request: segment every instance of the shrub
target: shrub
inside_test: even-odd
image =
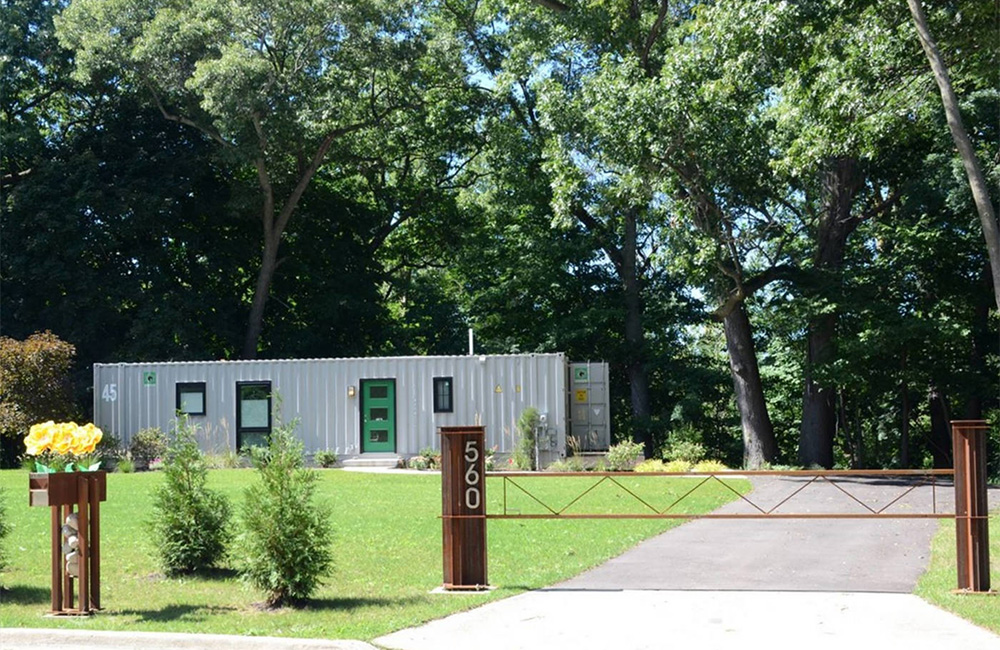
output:
[[[115,471],[122,460],[128,460],[127,455],[119,438],[111,434],[105,433],[95,448],[95,455],[99,458],[101,465],[101,469],[109,471]]]
[[[631,470],[643,452],[643,444],[626,440],[610,447],[607,456],[608,463],[612,471],[627,471]]]
[[[196,441],[194,427],[189,424],[186,416],[178,420],[167,447],[163,467],[165,480],[154,495],[154,517],[151,523],[159,551],[161,564],[167,574],[185,573],[209,568],[218,564],[224,557],[229,536],[229,523],[231,515],[231,504],[223,495],[207,488],[207,465]]]
[[[439,469],[441,466],[441,452],[431,447],[426,447],[420,451],[419,455],[427,459],[429,468],[434,469]]]
[[[75,354],[75,347],[47,331],[33,334],[23,341],[0,336],[0,433],[1,467],[17,467],[17,457],[25,450],[20,440],[28,431],[31,424],[51,420],[72,420],[77,414],[73,401],[69,375]]]
[[[320,467],[327,468],[334,467],[338,460],[338,456],[335,451],[327,450],[322,450],[314,453],[314,460]]]
[[[693,470],[697,472],[718,472],[728,470],[727,466],[722,462],[715,460],[702,460],[694,465]]]
[[[421,455],[413,457],[409,459],[407,465],[410,469],[421,470],[428,470],[431,464],[429,460],[425,457]]]
[[[121,473],[135,473],[135,468],[134,463],[127,456],[118,460],[115,464],[114,471]]]
[[[300,604],[311,595],[332,565],[330,514],[327,507],[313,502],[318,472],[304,468],[302,444],[292,436],[297,422],[274,427],[267,448],[254,448],[251,458],[260,480],[247,488],[241,511],[241,523],[237,546],[241,555],[240,574],[249,584],[265,592],[267,605],[274,607],[289,604]]]
[[[700,443],[683,440],[678,440],[669,444],[665,450],[663,456],[664,460],[671,461],[677,460],[684,461],[692,465],[697,463],[704,459],[705,455],[705,449]]]
[[[663,472],[667,471],[665,465],[662,460],[656,459],[649,459],[638,464],[634,469],[635,472],[646,473]]]
[[[677,473],[690,471],[692,469],[692,465],[686,461],[680,460],[666,462],[664,466],[664,471]]]
[[[538,410],[532,406],[523,411],[517,422],[517,430],[520,438],[512,455],[513,463],[518,469],[528,471],[536,469],[535,456],[535,435],[540,422],[540,416]]]
[[[161,458],[166,454],[168,443],[167,438],[159,428],[148,428],[141,430],[134,435],[129,446],[129,455],[136,470],[141,471],[148,470],[153,461]]]

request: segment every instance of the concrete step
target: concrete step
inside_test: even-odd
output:
[[[401,461],[401,457],[393,454],[368,454],[361,456],[343,459],[339,462],[343,467],[348,469],[357,468],[382,468],[389,469],[397,467]]]

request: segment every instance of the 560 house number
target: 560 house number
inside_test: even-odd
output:
[[[464,476],[465,484],[464,498],[465,506],[471,510],[477,510],[481,505],[482,498],[479,484],[480,482],[480,473],[477,469],[477,465],[480,457],[480,452],[474,440],[468,440],[465,445],[464,456],[467,466]]]

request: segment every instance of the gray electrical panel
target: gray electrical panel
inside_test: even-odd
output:
[[[581,451],[606,451],[610,444],[610,421],[608,387],[608,364],[604,362],[570,362],[568,387],[570,406],[570,431]]]

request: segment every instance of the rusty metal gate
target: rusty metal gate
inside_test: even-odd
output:
[[[954,469],[921,470],[760,471],[663,473],[603,472],[544,473],[540,472],[485,472],[484,431],[482,427],[442,427],[442,497],[444,589],[484,589],[487,585],[486,524],[489,519],[935,519],[955,519],[956,529],[958,589],[974,592],[989,592],[988,506],[986,485],[985,421],[952,421]],[[831,486],[859,506],[854,512],[786,512],[781,509],[799,493],[817,485]],[[720,484],[753,509],[746,513],[695,513],[682,511],[687,499],[708,483]],[[696,479],[693,485],[661,508],[623,484],[623,477],[643,477],[670,476]],[[789,494],[775,504],[765,505],[729,486],[725,480],[763,476],[799,478]],[[534,481],[567,477],[591,479],[573,499],[561,504],[551,502],[527,485],[527,479]],[[856,497],[848,487],[859,478],[903,481],[902,491],[884,503],[873,506]],[[604,485],[611,486],[637,508],[638,512],[591,512],[578,508],[586,496]],[[487,512],[485,484],[486,476],[501,480],[502,494],[498,511]],[[899,507],[906,497],[922,486],[931,486],[931,501],[921,510],[908,503],[906,509]],[[938,486],[954,486],[954,509],[938,508]],[[509,496],[514,495],[533,504],[539,512],[527,513],[509,506]]]

